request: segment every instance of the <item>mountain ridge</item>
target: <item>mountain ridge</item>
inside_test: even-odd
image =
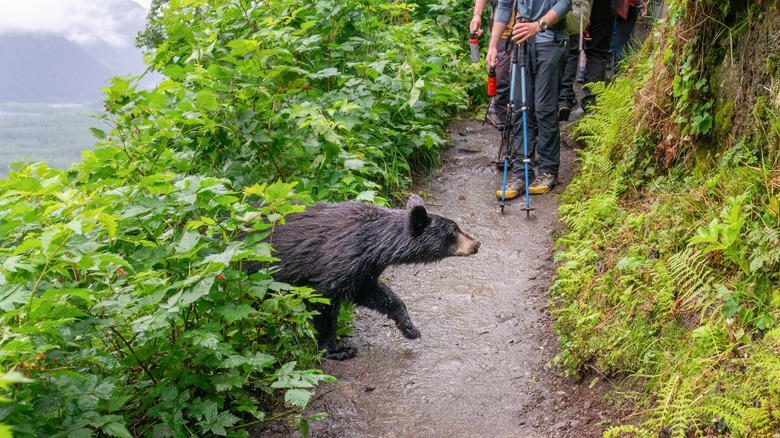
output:
[[[141,6],[131,1],[120,1],[111,8],[117,23],[114,29],[127,44],[119,47],[114,37],[113,44],[98,38],[89,38],[82,42],[48,31],[0,31],[0,103],[14,102],[33,103],[100,103],[104,97],[101,89],[109,85],[109,79],[114,76],[140,76],[146,71],[142,50],[133,45],[138,32],[144,28],[146,13]],[[141,81],[144,88],[157,82],[153,74]]]
[[[25,102],[46,103],[69,102],[88,102],[101,99],[102,95],[100,88],[106,86],[108,78],[114,75],[111,70],[93,58],[77,45],[60,36],[37,34],[9,34],[0,36],[0,53],[3,59],[4,68],[0,69],[0,102]]]

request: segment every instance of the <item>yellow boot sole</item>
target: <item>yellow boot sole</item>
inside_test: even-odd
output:
[[[504,194],[504,199],[509,200],[509,199],[513,199],[519,196],[520,192],[518,190],[512,189],[507,189]],[[502,190],[497,190],[496,192],[496,196],[499,201],[502,197]]]
[[[546,186],[532,186],[530,187],[529,188],[529,193],[535,195],[543,194],[548,192],[551,188],[552,187]]]

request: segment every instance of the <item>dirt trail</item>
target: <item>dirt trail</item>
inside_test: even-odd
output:
[[[547,290],[556,271],[553,259],[554,231],[558,226],[556,197],[571,179],[574,166],[574,153],[569,147],[562,147],[561,183],[549,194],[531,197],[532,215],[527,219],[521,199],[509,201],[502,215],[494,195],[503,175],[493,163],[500,139],[496,128],[470,119],[451,125],[451,145],[442,157],[441,174],[413,190],[426,198],[429,210],[456,220],[464,231],[483,242],[478,255],[466,258],[451,258],[432,265],[396,267],[386,270],[386,281],[405,302],[411,317],[423,336],[417,340],[406,340],[388,318],[357,307],[351,341],[360,350],[356,358],[342,362],[324,361],[322,371],[338,378],[337,382],[319,386],[309,412],[328,412],[328,419],[312,424],[311,437],[389,437],[599,437],[613,409],[602,401],[603,383],[589,388],[590,378],[578,384],[561,377],[550,361],[559,351],[547,305]],[[259,436],[284,436],[267,430]],[[295,431],[285,436],[299,436]]]

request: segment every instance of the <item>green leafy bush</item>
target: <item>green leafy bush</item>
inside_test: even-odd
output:
[[[35,164],[13,173],[0,183],[0,205],[5,230],[2,245],[3,264],[0,273],[0,304],[3,326],[2,365],[26,372],[33,380],[16,391],[14,403],[0,408],[5,421],[14,425],[18,436],[89,436],[98,430],[110,436],[137,436],[149,431],[155,434],[215,433],[221,435],[251,418],[263,420],[263,399],[277,388],[284,389],[285,400],[301,408],[307,404],[310,388],[326,377],[316,370],[295,370],[295,363],[311,364],[316,352],[305,302],[319,300],[311,291],[274,282],[267,269],[249,278],[239,272],[242,260],[273,261],[270,245],[263,241],[274,221],[302,207],[289,205],[290,184],[248,187],[243,196],[232,191],[226,181],[208,177],[155,174],[134,184],[91,190],[92,185],[69,185],[68,174]],[[242,201],[245,196],[260,200],[262,206],[255,208]]]
[[[325,1],[315,2],[173,1],[162,12],[156,23],[167,36],[149,57],[149,63],[168,77],[154,92],[138,92],[117,81],[109,92],[107,102],[125,142],[138,128],[141,137],[132,141],[194,152],[193,163],[201,173],[221,175],[241,186],[267,179],[297,182],[317,199],[367,199],[408,186],[414,163],[430,164],[445,142],[442,126],[468,101],[460,79],[466,53],[460,43],[444,38],[438,27],[431,11],[409,3]]]
[[[390,4],[379,2],[281,2],[174,0],[159,3],[151,25],[162,37],[147,55],[147,64],[165,76],[154,90],[138,90],[135,78],[113,78],[107,89],[103,121],[111,130],[91,129],[101,142],[68,171],[54,170],[39,162],[22,166],[0,181],[0,367],[29,375],[29,381],[7,383],[9,403],[0,406],[0,422],[12,425],[17,436],[245,436],[247,426],[290,415],[305,436],[310,419],[298,414],[309,403],[313,386],[331,378],[312,368],[318,358],[307,303],[324,300],[310,290],[273,281],[273,252],[265,239],[289,212],[299,211],[311,201],[353,199],[383,203],[393,191],[408,186],[414,166],[431,165],[445,142],[443,127],[468,102],[463,82],[467,53],[464,42],[450,39],[457,18],[473,6],[464,1],[423,4]],[[242,272],[241,263],[252,259],[267,267],[249,277]]]

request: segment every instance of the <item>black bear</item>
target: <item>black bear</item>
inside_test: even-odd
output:
[[[276,226],[270,238],[270,242],[280,260],[278,272],[274,273],[274,279],[295,285],[311,287],[330,300],[330,304],[316,306],[318,313],[312,321],[316,330],[319,348],[325,351],[325,358],[342,360],[354,357],[357,351],[354,347],[336,342],[337,319],[341,300],[347,300],[387,315],[408,339],[418,338],[420,334],[411,321],[404,302],[378,278],[388,266],[398,264],[432,263],[451,256],[467,256],[477,253],[480,243],[460,230],[454,221],[426,211],[422,198],[413,194],[408,201],[406,210],[388,209],[365,203],[349,202],[334,204],[319,204],[307,208],[305,212],[291,214],[286,217],[284,225]]]

